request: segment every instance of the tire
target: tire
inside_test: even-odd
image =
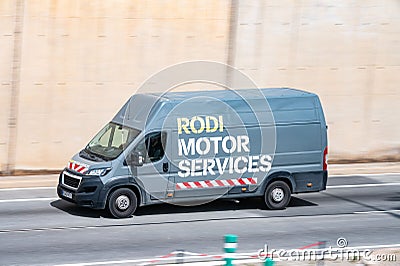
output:
[[[107,202],[108,209],[112,216],[116,218],[124,218],[131,217],[136,210],[137,206],[137,197],[135,193],[131,190],[127,188],[120,188],[118,189],[117,189],[111,193],[108,199],[108,204]]]
[[[286,208],[290,201],[291,197],[291,192],[289,186],[283,181],[275,181],[268,185],[268,186],[265,191],[264,196],[264,200],[267,207],[272,210],[280,210]]]

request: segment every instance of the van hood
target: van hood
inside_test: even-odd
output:
[[[66,168],[67,168],[72,171],[80,174],[83,175],[89,172],[90,170],[104,168],[108,168],[112,167],[112,161],[100,162],[93,161],[83,158],[77,153],[71,159],[68,163]]]

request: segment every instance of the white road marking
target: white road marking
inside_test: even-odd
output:
[[[367,214],[382,213],[400,212],[400,210],[376,210],[372,211],[357,211],[353,213],[355,214]]]
[[[103,265],[118,264],[137,263],[143,262],[147,262],[152,261],[149,259],[141,259],[136,260],[122,260],[106,261],[90,262],[84,263],[80,263],[62,264],[56,264],[53,266],[84,266],[99,265]]]
[[[340,185],[335,185],[327,186],[327,189],[347,188],[355,188],[372,187],[389,186],[396,186],[400,185],[400,182],[394,182],[392,183],[383,183],[365,184],[358,184]]]
[[[327,189],[332,189],[351,188],[359,188],[372,187],[393,186],[399,186],[400,184],[400,183],[380,183],[376,184],[362,184],[342,185],[337,185],[327,186]],[[51,198],[30,198],[10,199],[6,199],[0,200],[0,203],[5,203],[22,202],[43,201],[48,201],[55,200],[59,199],[53,197]],[[25,188],[5,189],[0,189],[0,191],[10,191],[19,190],[32,189],[30,190],[37,189],[37,190],[44,189],[51,189],[46,187],[42,187],[40,188]]]
[[[327,188],[335,189],[338,188],[355,188],[381,186],[385,186],[400,185],[400,182],[393,182],[389,183],[380,183],[362,184],[358,184],[338,185],[328,185]],[[14,191],[33,190],[54,190],[57,188],[55,187],[24,187],[20,188],[1,188],[0,191]],[[234,179],[235,185],[236,183]]]
[[[0,192],[3,191],[18,191],[22,190],[20,191],[27,190],[50,190],[50,189],[54,190],[57,188],[55,187],[23,187],[19,188],[2,188],[1,187]]]
[[[374,173],[376,174],[370,173],[358,173],[348,174],[344,174],[328,175],[329,176],[328,178],[340,177],[353,176],[389,176],[396,175],[400,176],[400,173],[393,172],[391,173]]]
[[[98,226],[81,226],[77,225],[79,226],[70,227],[62,226],[56,227],[50,228],[52,227],[33,228],[16,229],[12,229],[0,230],[0,234],[7,233],[15,233],[32,232],[51,231],[69,230],[88,229],[95,229],[100,227]],[[117,226],[120,225],[122,224],[117,224]]]
[[[19,202],[23,202],[40,201],[49,201],[56,200],[59,198],[55,198],[51,197],[53,198],[26,198],[14,199],[10,199],[0,200],[0,203],[8,203]]]
[[[121,223],[117,224],[108,224],[88,225],[66,226],[52,227],[30,228],[10,229],[6,229],[0,230],[0,234],[9,233],[23,233],[27,232],[48,231],[72,230],[89,229],[98,229],[103,227],[114,226],[139,226],[143,224],[137,223],[129,224]],[[310,215],[304,216],[310,218],[314,217],[327,216],[338,216],[351,215],[370,214],[389,213],[400,212],[400,209],[392,209],[394,210],[389,210],[367,211],[363,211],[343,213],[331,214],[320,214]],[[267,218],[292,218],[296,216],[279,216],[277,217],[266,217]],[[265,217],[255,216],[245,217],[247,219],[252,219],[265,218]],[[180,222],[188,222],[186,220]]]
[[[354,188],[363,188],[372,187],[393,186],[399,186],[400,182],[392,182],[390,183],[382,183],[362,184],[358,184],[336,185],[329,185],[328,184],[327,189],[333,189]],[[53,198],[32,198],[10,199],[6,199],[0,200],[0,203],[27,202],[38,201],[49,201],[56,200],[59,198],[55,198],[51,197]],[[0,192],[5,191],[14,191],[35,190],[54,190],[57,188],[53,187],[23,187],[19,188],[4,188],[0,189]],[[387,173],[385,174],[370,174],[373,175],[393,175],[393,173]],[[362,212],[360,213],[364,213],[366,212]]]

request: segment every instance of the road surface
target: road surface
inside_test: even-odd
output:
[[[178,207],[165,204],[140,208],[133,218],[119,220],[113,219],[103,211],[98,211],[77,207],[72,204],[57,199],[55,188],[47,187],[42,188],[0,189],[0,265],[53,265],[69,263],[73,264],[99,262],[106,264],[111,261],[122,261],[164,255],[176,250],[181,250],[209,254],[223,254],[223,234],[238,234],[238,252],[255,252],[267,244],[271,248],[299,248],[320,241],[327,241],[327,246],[336,246],[336,240],[340,237],[346,238],[350,246],[370,246],[400,244],[400,174],[373,174],[360,176],[353,175],[330,177],[326,192],[294,195],[289,207],[285,210],[273,211],[264,209],[261,200],[255,199],[237,201],[229,200],[219,200],[202,206],[192,207]]]

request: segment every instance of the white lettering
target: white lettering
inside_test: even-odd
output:
[[[237,145],[236,140],[233,136],[226,136],[222,141],[222,148],[225,153],[229,153],[229,154],[233,153],[236,149]],[[231,143],[230,148],[228,148],[227,142],[230,141]]]
[[[248,146],[249,142],[249,137],[246,135],[242,135],[244,136],[239,136],[237,137],[238,145],[237,143],[238,148],[238,152],[241,152],[243,148],[244,153],[245,152],[250,152],[250,150]]]
[[[259,156],[255,155],[257,156],[249,156],[248,172],[253,173],[259,172],[258,164]]]
[[[178,176],[184,178],[189,176],[190,174],[190,169],[189,164],[190,166],[190,161],[188,160],[183,160],[179,162],[179,167],[180,171],[178,171]],[[182,172],[183,171],[185,172]]]
[[[205,137],[200,137],[196,142],[196,152],[200,155],[205,155],[209,153],[210,151],[210,141],[209,139]],[[203,142],[205,144],[205,148],[203,151],[201,148]]]
[[[260,171],[267,172],[270,170],[272,165],[271,164],[272,159],[270,155],[261,155],[260,158],[260,165],[259,167]]]
[[[234,163],[234,169],[236,173],[243,173],[247,171],[247,167],[246,166],[248,162],[248,159],[246,157],[242,156],[241,156],[237,158],[236,159]],[[243,161],[245,166],[241,169],[240,170],[239,165],[240,161]]]
[[[211,159],[206,159],[205,161],[204,159],[203,172],[203,176],[206,176],[208,173],[212,175],[215,175],[215,173],[213,169],[213,168],[215,165],[215,160]]]
[[[188,141],[187,146],[184,139],[178,139],[178,152],[179,156],[182,156],[183,153],[186,157],[191,151],[191,155],[194,155],[195,153],[195,148],[194,150],[195,142],[194,144],[195,140],[194,138],[189,138]]]

